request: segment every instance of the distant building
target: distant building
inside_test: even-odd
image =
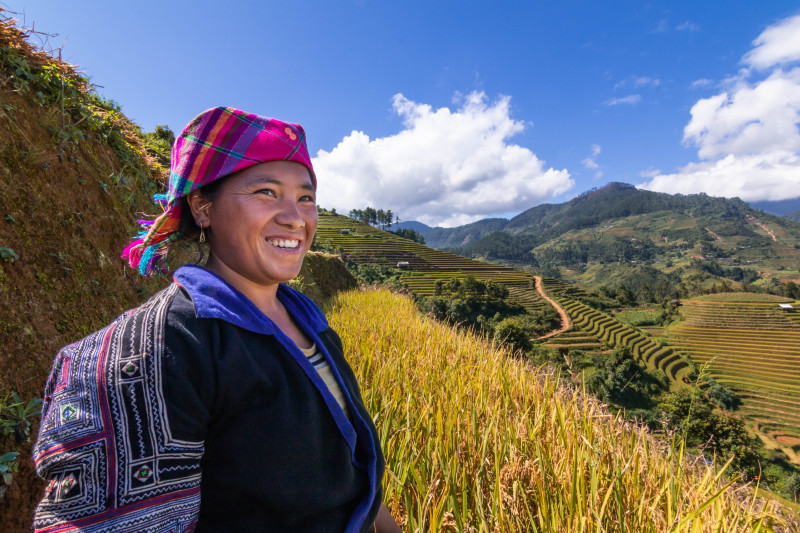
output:
[[[351,233],[351,229],[347,228],[343,228],[341,229],[340,230],[340,234],[349,234]]]
[[[779,304],[779,307],[785,312],[794,312],[794,307],[790,304]]]
[[[397,264],[397,268],[405,269],[410,268],[409,262],[407,261],[398,261]]]

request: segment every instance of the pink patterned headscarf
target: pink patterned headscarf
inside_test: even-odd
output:
[[[263,162],[274,161],[293,161],[303,164],[309,171],[314,187],[317,185],[302,126],[243,112],[229,107],[217,107],[201,113],[188,124],[173,144],[168,193],[154,195],[155,201],[164,208],[164,212],[154,220],[138,220],[143,229],[125,249],[122,256],[145,277],[155,273],[162,274],[166,272],[165,260],[169,244],[183,237],[180,226],[183,202],[177,201],[194,190],[225,176]]]

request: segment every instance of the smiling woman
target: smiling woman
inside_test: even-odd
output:
[[[384,462],[377,433],[339,339],[311,300],[282,284],[298,275],[317,228],[316,181],[302,127],[228,108],[215,108],[202,113],[185,128],[173,147],[168,194],[155,198],[166,210],[154,221],[140,221],[145,229],[122,254],[144,275],[166,272],[165,257],[171,243],[197,235],[210,244],[210,255],[205,267],[183,266],[175,272],[174,283],[134,310],[128,311],[107,327],[60,351],[46,388],[42,424],[34,453],[37,471],[49,483],[33,524],[37,531],[304,531],[333,532],[400,531],[380,499]]]

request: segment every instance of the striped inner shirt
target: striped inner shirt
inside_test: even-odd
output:
[[[309,348],[300,348],[301,352],[304,354],[320,376],[337,402],[341,407],[348,418],[350,418],[350,414],[343,394],[339,385],[336,381],[329,364],[322,353],[317,348],[315,343]]]

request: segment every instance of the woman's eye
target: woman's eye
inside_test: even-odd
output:
[[[271,189],[259,189],[261,190],[255,191],[259,194],[264,194],[266,195],[275,197],[276,196],[275,192]]]
[[[300,199],[301,202],[308,202],[315,203],[315,198],[311,196],[305,195],[304,197],[303,195]]]

